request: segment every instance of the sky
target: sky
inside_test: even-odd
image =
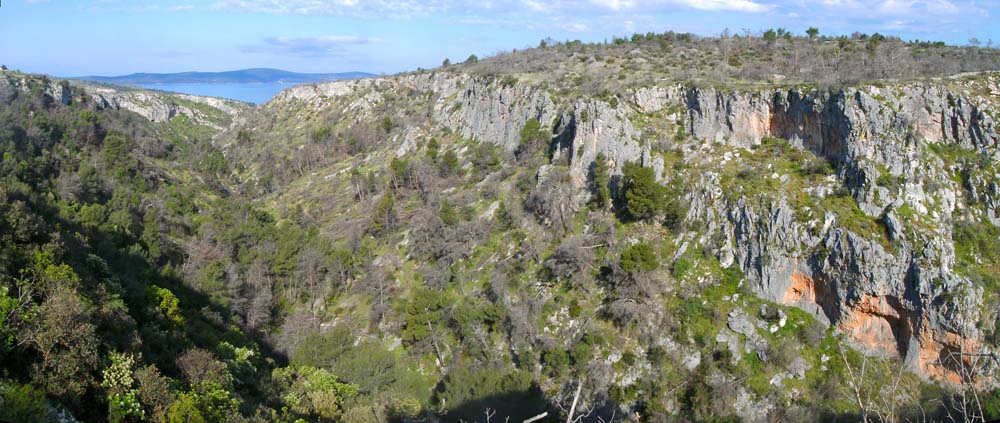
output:
[[[601,41],[634,33],[676,31],[708,36],[727,30],[736,33],[782,27],[800,34],[813,25],[826,35],[845,35],[856,31],[896,35],[905,39],[940,40],[953,44],[967,44],[971,38],[1000,42],[1000,0],[875,0],[476,0],[63,0],[0,0],[0,63],[12,69],[58,76],[117,75],[139,72],[217,71],[266,67],[302,72],[333,72],[362,71],[387,74],[438,66],[446,57],[458,62],[475,53],[478,57],[538,45],[540,39]]]

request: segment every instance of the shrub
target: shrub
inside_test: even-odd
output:
[[[439,216],[441,220],[445,225],[449,226],[453,226],[457,224],[459,220],[458,214],[456,210],[447,199],[442,201],[439,211]]]
[[[439,149],[439,144],[436,138],[431,138],[426,147],[426,151],[427,157],[431,159],[432,161],[436,161],[438,157]]]
[[[166,421],[169,423],[205,423],[205,419],[198,407],[197,399],[194,395],[185,393],[180,396],[170,407],[167,413],[167,417]]]
[[[381,235],[390,231],[395,227],[396,221],[396,213],[394,209],[394,200],[392,194],[387,192],[381,198],[373,216],[370,228],[371,233],[377,235]]]
[[[445,177],[460,174],[461,168],[457,154],[452,150],[448,150],[442,157],[440,165],[440,174]]]
[[[570,357],[568,352],[564,349],[558,346],[554,348],[546,350],[542,353],[542,361],[548,373],[554,375],[562,374],[567,370],[570,363]]]
[[[29,384],[13,384],[2,388],[0,394],[0,419],[8,421],[12,423],[33,423],[45,421],[49,414],[46,400],[45,393]]]
[[[659,262],[656,254],[651,244],[643,241],[631,245],[623,251],[620,262],[620,266],[627,272],[632,273],[641,271],[646,272],[656,270],[659,266]]]
[[[144,411],[139,401],[138,392],[134,387],[135,381],[133,377],[134,359],[131,355],[113,352],[110,354],[111,365],[103,371],[103,379],[101,385],[108,393],[109,420],[113,422],[121,422],[130,421],[132,417],[140,420],[145,417]]]
[[[520,142],[517,150],[515,154],[521,160],[527,160],[531,163],[541,159],[540,155],[546,151],[547,144],[551,139],[551,135],[542,129],[539,120],[532,118],[526,121],[520,133]]]
[[[983,409],[985,420],[990,421],[1000,419],[1000,389],[996,389],[983,399]]]
[[[672,267],[672,274],[675,279],[683,279],[686,274],[690,271],[693,265],[688,259],[682,257],[677,259],[674,263]]]

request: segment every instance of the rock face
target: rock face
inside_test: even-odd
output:
[[[217,98],[163,92],[76,81],[71,83],[66,81],[58,82],[42,78],[43,84],[36,83],[40,79],[16,72],[0,71],[0,100],[10,101],[11,97],[35,89],[41,89],[55,101],[68,104],[73,100],[74,90],[80,90],[99,107],[126,110],[136,113],[153,122],[166,122],[177,116],[186,116],[195,123],[219,130],[227,128],[239,114],[251,108],[250,105],[236,101]]]
[[[79,84],[99,107],[126,110],[136,113],[153,122],[166,122],[178,116],[186,116],[196,123],[220,130],[225,129],[234,118],[251,106],[235,101],[216,98],[154,91],[85,83]]]
[[[69,104],[71,100],[71,91],[68,84],[60,83],[51,80],[47,78],[41,78],[42,83],[38,83],[38,78],[31,78],[27,75],[21,74],[16,72],[0,71],[0,101],[8,102],[20,93],[25,93],[29,92],[33,89],[38,89],[44,91],[50,98],[63,104]]]
[[[883,218],[896,251],[847,230],[830,226],[831,215],[818,235],[793,219],[794,209],[780,201],[763,210],[756,210],[743,199],[730,204],[717,198],[700,198],[692,202],[691,217],[719,220],[721,234],[734,240],[720,252],[720,259],[731,253],[756,284],[758,294],[772,301],[799,306],[851,336],[859,346],[900,355],[925,375],[958,381],[950,352],[980,352],[983,348],[976,325],[982,291],[950,270],[956,261],[950,233],[952,214],[959,212],[954,195],[962,188],[949,185],[939,161],[922,160],[923,147],[930,143],[950,144],[996,156],[997,124],[982,104],[936,87],[912,86],[890,93],[877,88],[848,90],[820,95],[793,91],[721,94],[710,90],[692,90],[685,95],[691,132],[696,138],[746,148],[768,137],[786,138],[836,165],[840,176],[866,215]],[[902,222],[893,209],[904,204],[915,206],[940,224],[928,242],[919,247],[905,239]],[[880,168],[910,180],[924,180],[925,184],[906,184],[898,195],[876,186]],[[925,192],[926,180],[941,186],[935,195]],[[992,197],[983,202],[992,217],[996,210]]]
[[[888,87],[857,87],[834,91],[775,89],[757,92],[725,92],[707,88],[647,87],[611,101],[589,98],[562,100],[535,86],[439,72],[356,81],[342,81],[292,89],[278,96],[272,103],[292,103],[307,107],[329,107],[339,97],[355,98],[346,111],[369,111],[394,89],[412,90],[430,97],[433,122],[467,138],[493,143],[511,151],[518,147],[521,127],[531,118],[553,129],[553,161],[564,160],[576,188],[585,188],[592,163],[601,152],[616,175],[623,163],[634,160],[655,168],[658,179],[663,176],[663,160],[653,144],[695,152],[719,146],[749,149],[769,137],[786,139],[832,164],[837,173],[833,180],[847,189],[864,215],[884,222],[890,244],[847,230],[834,214],[827,212],[821,222],[799,222],[794,208],[780,195],[766,203],[745,198],[731,199],[723,195],[717,174],[704,174],[689,191],[687,220],[703,227],[702,239],[722,239],[715,251],[724,267],[734,262],[744,271],[757,294],[771,301],[798,306],[853,338],[860,347],[901,356],[925,376],[957,380],[945,357],[952,351],[981,351],[984,347],[977,325],[982,289],[954,272],[955,250],[950,232],[953,215],[969,213],[960,198],[966,189],[993,224],[1000,223],[997,209],[1000,198],[996,172],[970,176],[963,187],[952,179],[953,169],[927,150],[931,144],[956,146],[986,157],[998,158],[996,106],[978,92],[998,92],[999,75],[984,75],[972,82],[938,81]],[[905,207],[929,223],[917,231],[922,242],[910,238],[906,229],[914,226],[898,212]],[[642,125],[642,117],[655,114],[672,125],[675,135]],[[876,183],[887,178],[903,182],[888,188]],[[400,138],[412,143],[417,134]]]

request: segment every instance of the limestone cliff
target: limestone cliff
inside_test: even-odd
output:
[[[252,108],[249,104],[225,99],[164,92],[80,81],[54,81],[48,78],[41,79],[17,72],[0,71],[0,100],[8,101],[14,96],[36,89],[42,90],[51,98],[63,104],[69,104],[74,99],[74,94],[83,95],[98,108],[124,110],[136,113],[152,122],[163,123],[179,116],[184,116],[196,124],[219,130],[228,128],[239,114]]]
[[[994,75],[827,90],[784,88],[747,92],[678,86],[654,86],[632,91],[628,96],[562,98],[537,85],[438,72],[305,86],[286,91],[260,110],[305,119],[294,128],[311,128],[304,117],[331,110],[355,120],[373,118],[373,110],[407,107],[400,93],[428,102],[426,120],[404,128],[405,136],[393,138],[396,154],[405,155],[413,142],[435,126],[512,151],[518,148],[521,127],[532,118],[553,129],[551,159],[565,163],[574,185],[583,192],[594,160],[602,152],[617,175],[626,161],[637,161],[654,168],[658,178],[669,178],[664,162],[665,151],[681,151],[685,160],[706,162],[720,169],[769,138],[781,138],[829,163],[835,172],[817,186],[803,187],[819,202],[844,189],[859,210],[858,219],[868,219],[886,232],[859,233],[843,216],[812,204],[803,207],[781,191],[759,197],[726,194],[717,171],[688,176],[685,191],[689,206],[685,221],[696,233],[691,238],[711,249],[724,266],[734,262],[744,271],[757,294],[774,302],[796,305],[853,338],[858,346],[900,356],[926,376],[957,380],[946,356],[953,351],[975,352],[987,350],[979,323],[996,311],[981,309],[984,288],[955,271],[956,255],[951,226],[958,218],[997,223],[1000,198],[996,166],[960,178],[961,167],[936,148],[958,149],[990,163],[999,159],[997,117],[1000,75]],[[789,176],[774,173],[771,177],[784,181]]]

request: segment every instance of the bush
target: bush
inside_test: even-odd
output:
[[[542,159],[541,155],[547,151],[546,148],[551,139],[551,135],[542,129],[540,122],[534,118],[530,118],[524,125],[520,133],[520,143],[515,154],[519,160],[525,160],[532,164]]]
[[[29,384],[13,384],[3,388],[0,392],[0,419],[8,421],[12,423],[33,423],[45,421],[49,414],[44,391],[35,388]]]
[[[453,150],[449,150],[442,156],[439,170],[441,175],[446,177],[454,175],[460,175],[461,167],[457,154]]]
[[[623,251],[620,262],[620,266],[627,272],[632,273],[641,271],[646,272],[655,270],[660,266],[654,249],[650,243],[642,241],[631,245]]]
[[[375,235],[382,235],[392,230],[395,226],[397,218],[394,208],[394,200],[392,194],[387,192],[381,198],[373,216],[370,228],[371,233]]]
[[[990,421],[1000,419],[1000,389],[996,389],[983,399],[983,409],[985,420]]]
[[[558,346],[554,348],[546,350],[542,353],[542,361],[548,373],[552,375],[556,375],[563,374],[568,369],[570,362],[570,357],[568,352],[564,349]]]
[[[455,209],[447,199],[442,201],[439,211],[439,216],[441,220],[445,225],[450,226],[454,226],[458,223],[459,219],[458,215]]]
[[[205,423],[205,419],[199,409],[197,399],[194,395],[188,394],[182,394],[180,398],[171,405],[167,413],[167,417],[166,421],[169,423]]]
[[[693,265],[687,258],[681,257],[676,260],[673,265],[672,270],[672,274],[675,279],[682,279],[691,269]]]

